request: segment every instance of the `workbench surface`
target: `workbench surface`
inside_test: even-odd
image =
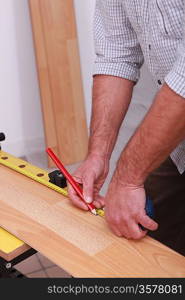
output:
[[[73,207],[68,199],[54,191],[12,170],[0,165],[0,225],[4,228],[47,257],[62,268],[69,272],[73,277],[185,277],[185,258],[158,242],[148,237],[146,237],[140,241],[127,240],[123,238],[119,238],[112,234],[108,228],[104,218],[92,215],[90,212],[85,212]]]

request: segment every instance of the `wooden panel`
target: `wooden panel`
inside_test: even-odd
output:
[[[82,211],[72,206],[69,200],[61,195],[36,182],[3,166],[0,166],[0,225],[41,253],[74,276],[79,277],[185,277],[185,257],[184,257],[151,238],[147,237],[140,241],[129,241],[123,238],[118,238],[110,232],[105,222],[104,218],[92,215],[91,213]]]
[[[39,78],[43,112],[45,132],[47,146],[55,150],[65,164],[71,164],[84,159],[87,151],[87,130],[82,85],[81,78],[80,65],[77,36],[73,4],[73,0],[29,0],[30,7],[37,62],[37,66]],[[50,160],[50,166],[53,164]]]

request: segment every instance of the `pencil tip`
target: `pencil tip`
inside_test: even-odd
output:
[[[95,215],[97,215],[96,209],[92,209],[91,212]]]

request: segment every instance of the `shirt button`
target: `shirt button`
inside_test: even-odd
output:
[[[161,80],[159,80],[157,81],[160,86],[162,84]]]

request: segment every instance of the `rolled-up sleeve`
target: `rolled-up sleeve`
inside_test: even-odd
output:
[[[140,72],[140,68],[143,63],[143,56],[141,48],[138,41],[137,36],[126,14],[124,7],[123,1],[117,0],[97,0],[96,3],[94,21],[94,40],[96,57],[94,67],[93,75],[101,74],[108,75],[116,76],[128,79],[136,82],[139,78]]]
[[[165,78],[165,82],[169,85],[169,87],[173,90],[178,94],[184,98],[185,98],[185,0],[184,2],[184,14],[183,31],[183,35],[182,40],[177,50],[177,57],[174,63],[172,68]]]

